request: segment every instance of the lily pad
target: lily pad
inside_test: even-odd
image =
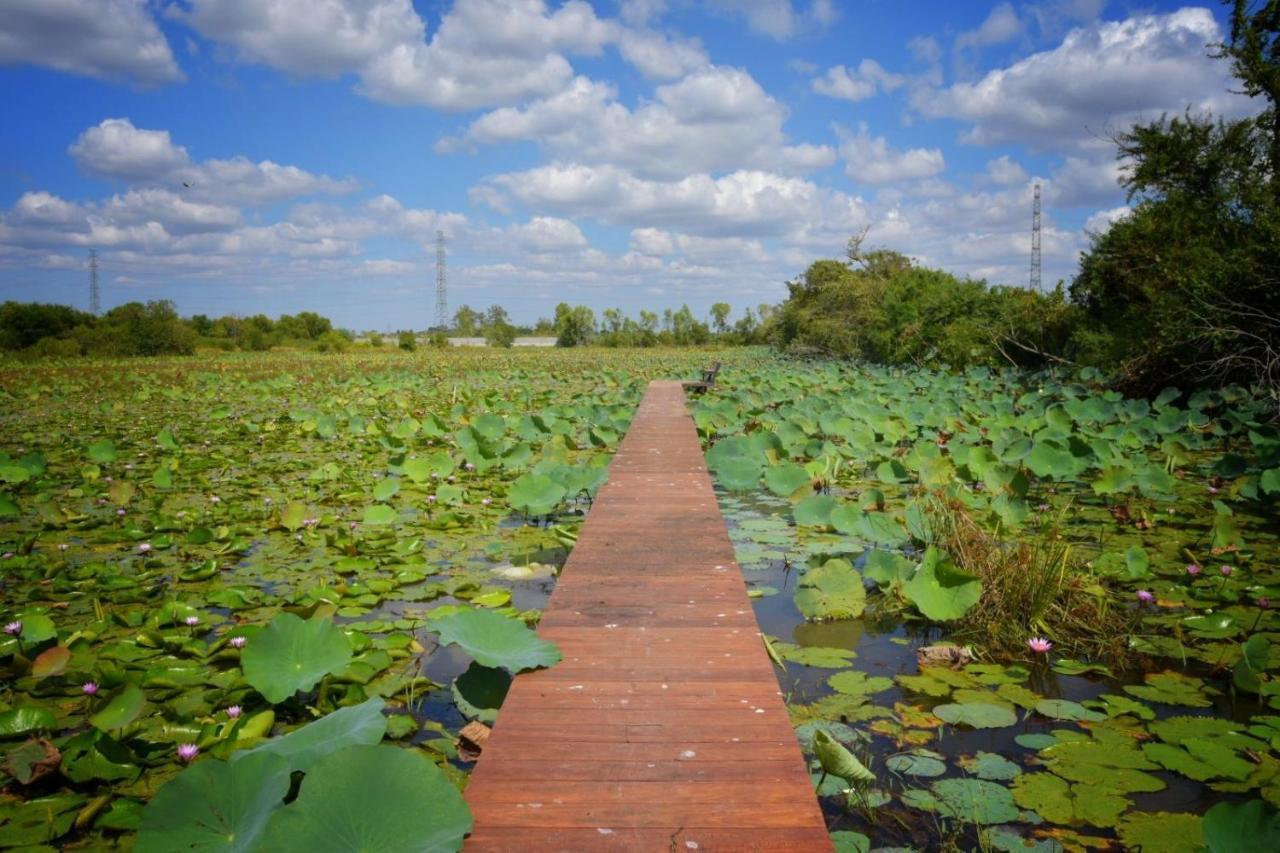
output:
[[[458,791],[441,770],[421,753],[387,745],[350,746],[316,762],[307,774],[297,800],[274,813],[262,838],[263,850],[285,850],[418,851],[436,853],[459,850],[472,825],[470,812]]]
[[[375,696],[358,705],[341,708],[282,736],[271,738],[250,750],[234,753],[230,760],[235,763],[251,755],[267,753],[281,757],[291,772],[307,772],[315,762],[339,749],[353,745],[371,745],[381,741],[388,725],[387,718],[383,713],[386,701]]]
[[[353,652],[347,636],[327,619],[315,618],[306,621],[291,613],[283,612],[276,615],[266,627],[256,633],[241,655],[245,679],[271,703],[281,702],[300,690],[310,690],[324,675],[342,671],[352,659]]]
[[[953,703],[938,706],[933,709],[932,713],[941,719],[953,725],[963,725],[975,728],[1000,728],[1015,724],[1018,718],[1015,711],[1006,706],[987,703]]]
[[[846,559],[833,559],[816,568],[808,570],[802,577],[794,597],[797,608],[808,619],[837,619],[856,618],[864,612],[866,601],[866,590],[861,576]]]
[[[426,625],[429,630],[438,633],[442,644],[457,644],[484,666],[505,668],[517,673],[525,670],[551,666],[561,660],[561,653],[553,643],[541,639],[522,622],[492,611],[463,608],[441,615],[429,615]]]
[[[282,756],[256,751],[233,763],[211,760],[201,761],[189,767],[160,789],[144,810],[134,849],[139,853],[168,853],[175,850],[187,850],[211,853],[218,851],[235,851],[244,853],[261,848],[260,840],[271,816],[281,806],[290,786],[290,767]]]
[[[491,724],[496,720],[499,709],[512,683],[512,676],[503,669],[488,667],[474,661],[468,669],[452,682],[451,689],[454,700],[463,715]]]

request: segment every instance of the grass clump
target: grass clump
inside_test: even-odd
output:
[[[980,524],[960,501],[936,493],[923,500],[934,546],[944,549],[958,567],[982,580],[983,592],[977,604],[959,622],[955,638],[975,644],[997,656],[1028,657],[1028,637],[1037,636],[1049,637],[1058,653],[1121,664],[1130,656],[1129,639],[1137,621],[1133,610],[1115,602],[1110,591],[1072,557],[1071,546],[1054,526],[1029,539],[1004,540]]]

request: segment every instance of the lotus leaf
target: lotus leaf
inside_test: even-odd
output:
[[[145,809],[134,849],[140,853],[168,853],[175,850],[213,851],[250,851],[262,849],[261,838],[273,813],[280,808],[290,786],[290,767],[285,759],[272,753],[254,752],[231,764],[215,760],[201,761],[189,767],[160,789]]]
[[[310,690],[325,675],[343,670],[351,660],[353,651],[347,636],[327,619],[315,618],[305,621],[294,614],[285,612],[276,615],[266,627],[256,633],[242,653],[241,659],[246,681],[272,703],[281,702],[300,690]]]
[[[431,614],[426,622],[428,630],[438,633],[442,644],[456,643],[482,665],[492,667],[503,667],[513,672],[551,666],[561,660],[561,653],[553,643],[542,640],[522,622],[492,611],[463,608],[441,615]]]
[[[975,728],[999,728],[1015,724],[1018,718],[1016,713],[1006,706],[987,703],[976,702],[965,704],[957,703],[940,705],[933,709],[933,713],[941,719],[953,725],[963,725]]]
[[[894,755],[885,760],[885,766],[890,770],[900,774],[921,777],[934,777],[943,775],[947,769],[943,755],[929,750],[918,749],[910,752]]]
[[[833,559],[816,568],[808,570],[801,578],[795,597],[796,606],[806,619],[845,619],[860,616],[865,608],[866,590],[862,577],[847,560]]]
[[[1086,823],[1102,827],[1115,826],[1121,814],[1129,807],[1129,800],[1109,789],[1083,784],[1071,784],[1055,775],[1041,772],[1020,774],[1012,783],[1013,798],[1020,807],[1033,810],[1048,821],[1061,824]]]
[[[317,761],[307,774],[297,800],[273,813],[261,840],[264,849],[393,851],[410,850],[434,853],[459,850],[472,822],[468,807],[443,772],[421,753],[387,745],[361,745],[347,747]]]
[[[1280,849],[1280,813],[1259,799],[1243,803],[1218,803],[1204,815],[1202,827],[1204,838],[1210,853],[1251,853],[1255,851]]]
[[[565,487],[548,475],[530,472],[522,475],[513,482],[508,492],[507,497],[513,508],[535,516],[549,514],[565,499],[566,493]]]
[[[232,754],[231,762],[235,764],[248,756],[268,753],[281,757],[290,772],[307,772],[314,763],[335,751],[347,746],[376,744],[381,740],[387,728],[387,719],[383,713],[385,701],[375,696],[358,705],[341,708],[282,736],[272,738],[249,750]]]
[[[842,744],[821,728],[814,732],[814,751],[824,772],[844,779],[852,785],[874,782],[876,778],[874,773],[868,769]]]

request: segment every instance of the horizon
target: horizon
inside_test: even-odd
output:
[[[1230,66],[1205,49],[1225,36],[1225,7],[1072,0],[1035,3],[919,4],[916,26],[891,5],[753,0],[607,2],[335,0],[301,9],[296,0],[190,0],[161,4],[136,0],[0,0],[0,121],[18,130],[0,143],[0,300],[55,302],[88,309],[88,251],[99,252],[103,310],[125,302],[170,299],[183,316],[319,313],[352,330],[424,329],[435,323],[435,231],[447,233],[450,317],[460,305],[504,307],[521,327],[551,315],[558,302],[637,312],[688,305],[700,317],[716,302],[730,302],[734,314],[785,298],[785,284],[818,258],[841,258],[847,238],[869,226],[866,247],[894,249],[927,265],[994,284],[1028,285],[1033,184],[1043,186],[1043,288],[1071,278],[1088,237],[1128,210],[1110,135],[1132,124],[1189,108],[1227,118],[1256,112],[1257,105],[1230,91]]]

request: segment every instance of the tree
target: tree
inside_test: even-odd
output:
[[[1248,2],[1233,3],[1231,41],[1218,47],[1218,56],[1228,58],[1246,93],[1267,101],[1259,116],[1232,121],[1188,113],[1135,126],[1114,138],[1133,212],[1093,238],[1069,291],[1085,316],[1075,338],[1083,361],[1118,370],[1121,389],[1134,393],[1152,392],[1169,383],[1259,382],[1280,402],[1280,198],[1280,147],[1275,107],[1280,64],[1276,43],[1280,4],[1273,0],[1256,9]]]
[[[411,352],[416,350],[417,346],[417,342],[416,335],[411,331],[400,331],[397,335],[397,344],[400,350]]]
[[[454,331],[461,336],[474,336],[482,318],[478,312],[464,304],[455,311],[454,318]]]
[[[710,309],[713,321],[713,325],[716,333],[721,336],[726,335],[729,331],[728,317],[731,311],[731,307],[728,303],[722,302],[717,302],[712,305]]]
[[[557,338],[557,346],[566,347],[585,345],[593,339],[596,333],[596,319],[593,311],[588,306],[572,306],[562,302],[557,305],[555,311],[555,327]]]

